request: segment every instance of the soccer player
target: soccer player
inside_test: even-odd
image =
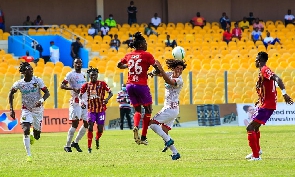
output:
[[[161,137],[162,137],[165,142],[165,146],[162,152],[165,152],[169,147],[172,152],[172,160],[176,160],[180,158],[180,155],[174,145],[173,146],[174,142],[168,134],[168,132],[173,126],[175,119],[179,113],[179,95],[181,90],[183,86],[183,80],[181,75],[186,66],[185,62],[183,60],[167,59],[166,62],[168,69],[170,69],[173,71],[165,72],[160,64],[157,60],[156,63],[161,73],[158,76],[162,76],[166,83],[165,86],[165,97],[164,106],[153,118],[150,122],[150,128]],[[154,76],[153,72],[148,74],[151,76]]]
[[[24,77],[24,78],[15,82],[12,87],[9,93],[10,115],[15,120],[15,112],[13,107],[13,103],[14,95],[19,89],[22,95],[22,105],[21,120],[20,120],[23,131],[24,132],[23,141],[27,154],[27,161],[32,163],[32,160],[30,148],[30,144],[34,144],[34,139],[38,140],[40,138],[43,115],[44,110],[43,106],[43,102],[50,96],[50,94],[42,79],[37,77],[33,76],[33,69],[31,65],[26,62],[20,63],[19,71]],[[30,129],[31,125],[33,125],[33,136]],[[40,91],[41,90],[45,93],[42,98]]]
[[[65,77],[64,81],[61,84],[61,89],[70,90],[71,92],[71,96],[69,110],[69,120],[73,122],[68,132],[67,141],[65,146],[64,149],[66,152],[72,152],[72,151],[71,147],[75,147],[78,152],[82,152],[81,148],[80,148],[78,143],[85,134],[88,126],[87,117],[87,110],[81,108],[79,104],[79,95],[81,86],[86,82],[86,78],[85,73],[81,71],[82,67],[82,60],[78,58],[77,57],[74,61],[74,70],[69,72]],[[75,140],[71,143],[72,139],[77,128],[79,124],[79,119],[83,119],[83,124],[80,128]]]
[[[134,127],[133,129],[135,142],[139,145],[141,144],[148,145],[147,139],[146,137],[150,119],[152,111],[152,97],[150,93],[150,90],[147,84],[148,75],[147,74],[148,70],[151,65],[155,68],[157,72],[159,72],[155,64],[155,60],[153,56],[148,52],[146,52],[147,48],[147,44],[145,39],[139,31],[133,35],[135,39],[128,46],[136,50],[130,53],[129,53],[118,63],[117,67],[121,69],[128,68],[128,79],[126,87],[127,88],[127,92],[130,97],[130,101],[133,106],[135,110],[134,118]],[[138,132],[139,123],[141,118],[141,106],[144,106],[145,112],[143,119],[142,129],[142,133],[141,138]]]
[[[276,81],[280,88],[285,101],[288,104],[293,104],[292,100],[286,92],[285,87],[282,80],[265,65],[268,59],[268,54],[265,52],[259,52],[255,61],[256,67],[260,69],[259,76],[258,80],[256,84],[256,88],[259,98],[259,99],[254,106],[258,105],[258,109],[253,115],[253,119],[247,127],[246,129],[248,134],[249,145],[252,149],[252,153],[246,156],[246,159],[249,159],[249,161],[253,161],[262,160],[260,156],[262,153],[259,141],[260,137],[260,133],[259,129],[262,123],[264,126],[265,124],[272,114],[276,108],[277,95],[275,83]]]
[[[88,132],[87,137],[88,135],[88,151],[90,154],[92,150],[91,145],[92,147],[93,129],[94,124],[96,121],[97,127],[97,131],[95,140],[96,142],[96,149],[99,149],[99,140],[102,135],[105,121],[105,117],[106,105],[111,97],[113,96],[113,94],[110,89],[106,83],[107,82],[97,80],[98,76],[98,70],[99,69],[90,67],[90,69],[86,71],[90,77],[90,82],[83,84],[81,89],[80,92],[80,99],[82,99],[82,108],[86,109],[86,105],[88,105],[88,124],[89,122]],[[82,97],[84,93],[87,93],[87,98],[86,100],[82,98]],[[108,96],[105,100],[105,93],[108,92]]]

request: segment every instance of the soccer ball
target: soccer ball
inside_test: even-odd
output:
[[[184,59],[185,55],[185,51],[183,47],[178,46],[176,47],[172,50],[172,55],[174,58],[175,59],[180,60]]]

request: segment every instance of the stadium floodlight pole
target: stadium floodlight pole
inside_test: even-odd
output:
[[[58,95],[57,86],[58,88],[57,81],[57,74],[54,74],[54,100],[55,108],[58,108],[58,96],[57,93]]]
[[[225,98],[225,102],[227,105],[228,101],[228,89],[227,85],[228,79],[228,72],[226,71],[224,71],[224,86]]]
[[[189,92],[190,96],[190,104],[193,104],[193,93],[192,80],[192,71],[190,71],[189,74],[189,90],[190,94]]]
[[[156,75],[154,78],[154,84],[155,90],[154,88],[155,92],[155,105],[158,105],[158,80],[157,82],[158,79]]]

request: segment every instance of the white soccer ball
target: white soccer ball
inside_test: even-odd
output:
[[[179,46],[175,47],[172,51],[172,55],[174,58],[175,59],[179,60],[183,60],[185,56],[185,51],[183,47]]]

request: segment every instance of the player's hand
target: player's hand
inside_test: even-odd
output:
[[[108,102],[108,100],[106,98],[104,101],[103,99],[103,104],[107,104]]]
[[[80,93],[80,89],[73,88],[73,91],[76,93]]]
[[[39,101],[35,103],[36,108],[37,107],[39,107],[43,104]]]
[[[149,72],[148,75],[149,76],[152,78],[154,77],[153,73],[151,72]]]
[[[289,95],[285,94],[284,96],[283,94],[284,99],[287,104],[292,105],[293,104],[293,100],[292,99]]]
[[[10,115],[14,120],[15,118],[15,113],[13,109],[11,109],[10,111]]]

